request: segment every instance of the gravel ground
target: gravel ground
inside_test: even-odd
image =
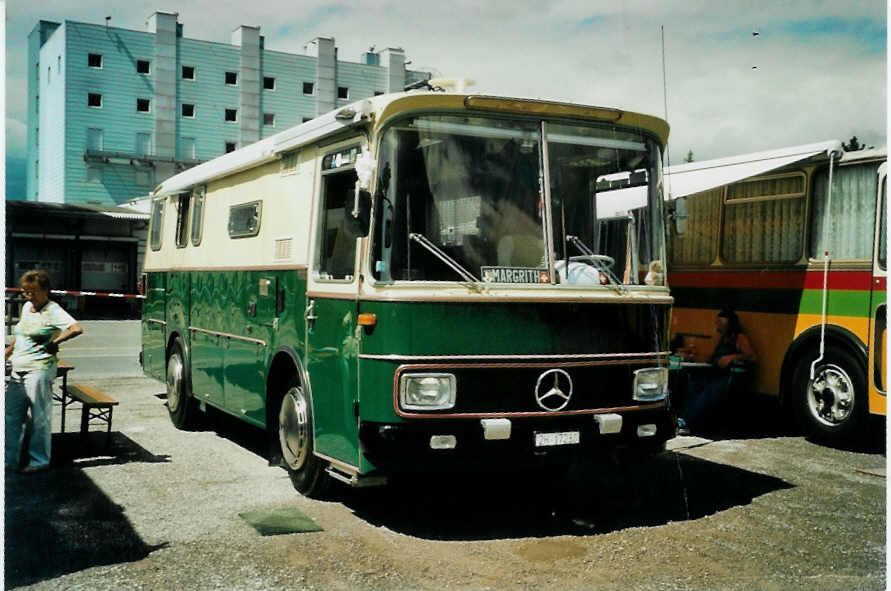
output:
[[[597,589],[778,589],[884,589],[886,585],[885,453],[860,453],[818,446],[799,437],[675,438],[664,455],[636,466],[578,464],[559,482],[523,474],[444,476],[396,482],[386,488],[358,490],[338,488],[332,501],[315,501],[297,495],[284,471],[269,466],[263,454],[264,437],[259,431],[214,414],[203,431],[177,432],[167,417],[162,384],[145,378],[96,378],[90,381],[119,399],[111,446],[103,450],[103,433],[94,432],[86,448],[76,434],[54,435],[54,469],[35,475],[5,475],[5,588],[95,590],[147,589],[452,589],[456,590]],[[238,517],[239,512],[295,507],[316,521],[325,531],[263,537]],[[69,424],[78,426],[77,411],[70,409]]]

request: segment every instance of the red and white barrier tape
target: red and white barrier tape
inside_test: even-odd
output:
[[[50,290],[50,294],[59,295],[82,296],[113,297],[114,298],[139,299],[145,299],[145,296],[137,294],[128,294],[104,292],[86,291],[54,290]],[[6,287],[6,292],[23,292],[23,288]]]

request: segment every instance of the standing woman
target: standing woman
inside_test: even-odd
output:
[[[27,301],[22,308],[20,321],[15,327],[13,341],[5,348],[5,358],[12,362],[12,372],[6,388],[6,444],[5,461],[6,469],[18,469],[24,428],[28,422],[27,407],[31,406],[32,431],[29,446],[29,462],[22,472],[35,472],[49,468],[51,447],[52,387],[56,373],[58,344],[82,334],[83,328],[60,305],[49,300],[50,280],[46,272],[32,269],[21,276],[20,283]]]

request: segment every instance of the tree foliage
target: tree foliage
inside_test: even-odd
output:
[[[867,149],[872,149],[874,146],[868,146],[865,144],[861,144],[856,136],[852,136],[848,143],[843,143],[843,148],[846,152],[857,151]]]

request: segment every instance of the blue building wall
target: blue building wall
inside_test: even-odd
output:
[[[40,86],[32,89],[33,80],[29,80],[29,100],[33,105],[33,118],[29,109],[28,199],[74,203],[116,204],[148,194],[152,188],[176,172],[225,153],[228,144],[245,145],[241,123],[243,100],[242,46],[181,37],[182,25],[177,25],[178,36],[175,41],[175,147],[163,149],[154,136],[158,132],[156,102],[168,100],[164,82],[158,83],[155,63],[167,48],[159,48],[160,34],[71,21],[59,24],[40,21],[29,38],[29,59],[33,63],[35,80],[40,74]],[[320,102],[317,57],[267,50],[259,37],[260,75],[258,85],[261,139],[315,117]],[[335,62],[336,86],[349,88],[349,99],[334,99],[336,106],[391,90],[393,78],[407,82],[430,76],[426,72],[396,71],[372,63],[379,60],[372,54],[364,58],[370,63]],[[90,53],[102,55],[102,67],[91,67],[87,59]],[[194,67],[194,80],[183,79],[182,66]],[[149,100],[149,112],[137,111],[137,99]],[[150,62],[148,74],[137,72],[138,60]],[[88,105],[89,94],[101,95],[101,106]],[[226,72],[237,72],[237,85],[226,84]],[[183,104],[194,105],[194,117],[183,117]],[[225,120],[226,109],[236,109],[238,121]],[[264,89],[263,78],[275,78],[274,89]],[[172,25],[175,15],[155,13]],[[313,94],[304,94],[304,82],[313,84]],[[271,115],[275,120],[264,125],[263,113]]]
[[[67,38],[66,51],[68,84],[65,96],[67,145],[65,165],[66,174],[65,201],[71,203],[95,202],[113,204],[131,199],[138,194],[147,194],[154,184],[151,167],[132,165],[126,159],[115,159],[108,162],[85,162],[84,156],[88,146],[89,129],[102,140],[98,149],[104,152],[137,155],[137,134],[153,134],[152,106],[153,90],[152,75],[137,74],[137,60],[153,60],[153,36],[147,33],[66,21],[65,28]],[[89,53],[102,55],[102,68],[88,66]],[[88,106],[89,93],[101,94],[101,107]],[[149,99],[149,112],[137,112],[137,98]]]
[[[41,52],[47,58],[41,58],[39,69],[38,138],[40,149],[36,160],[41,200],[59,203],[64,202],[65,190],[65,159],[67,134],[64,90],[66,86],[65,52],[66,32],[63,28],[59,28],[47,40]]]

